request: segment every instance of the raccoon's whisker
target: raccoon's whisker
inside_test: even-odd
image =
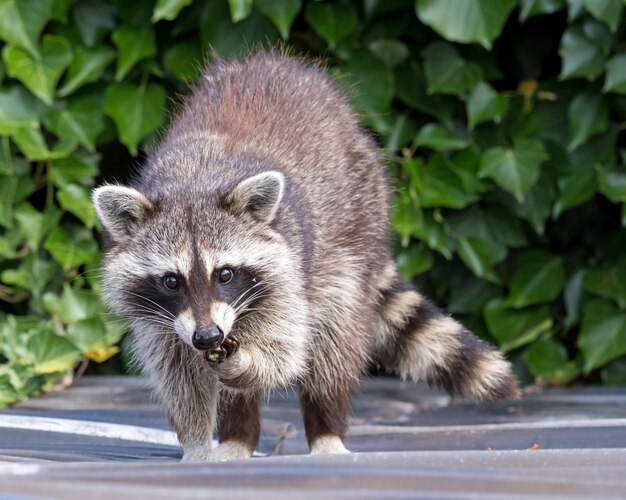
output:
[[[147,323],[149,323],[154,325],[158,325],[168,330],[168,332],[173,330],[171,326],[169,324],[152,319],[142,319]]]
[[[145,320],[157,320],[161,321],[165,324],[172,325],[172,322],[171,318],[161,315],[155,314],[151,311],[142,311],[134,310],[129,312],[129,316],[136,319]]]
[[[167,314],[172,319],[176,319],[174,315],[169,311],[154,301],[146,297],[128,290],[127,293],[131,293],[130,294],[147,301],[152,304],[156,306],[161,310]]]
[[[238,315],[237,319],[244,316],[248,313],[251,312],[278,312],[273,309],[269,308],[260,308],[262,307],[256,308],[248,308],[246,307],[239,311],[239,317]]]
[[[159,311],[134,307],[134,308],[127,313],[129,317],[135,320],[139,320],[146,321],[154,323],[159,323],[164,326],[173,331],[173,326],[172,319],[164,315]]]
[[[238,320],[245,318],[250,314],[248,313],[257,312],[261,312],[268,313],[272,311],[271,309],[261,308],[252,308],[248,309],[245,309],[239,312],[239,313],[233,322],[234,325]]]
[[[246,290],[236,299],[230,304],[229,305],[230,307],[235,308],[237,304],[245,295],[256,287],[261,285],[263,283],[263,279],[257,283]]]
[[[157,307],[162,311],[173,318],[174,318],[173,314],[156,302],[144,296],[131,291],[127,291],[127,293],[128,293],[148,302],[148,303],[152,304]],[[145,305],[142,306],[145,307]]]
[[[171,322],[157,317],[142,316],[144,317],[137,317],[136,319],[143,321],[161,325],[173,330],[173,326]]]
[[[70,280],[68,281],[70,282],[76,279],[87,275],[88,274],[92,273],[94,275],[102,277],[102,272],[99,268],[95,268],[93,269],[88,269],[80,273],[75,276]]]
[[[251,304],[252,302],[260,299],[268,295],[267,293],[264,294],[262,290],[261,293],[254,294],[236,308],[235,307],[235,312],[236,314],[244,308]]]
[[[249,296],[245,298],[245,300],[234,309],[236,309],[242,307],[244,303],[245,304],[248,303],[253,300],[258,298],[262,294],[266,293],[267,289],[261,289],[257,290]]]

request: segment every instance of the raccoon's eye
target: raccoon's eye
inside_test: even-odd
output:
[[[168,275],[163,278],[163,283],[165,287],[171,290],[175,290],[177,289],[179,285],[179,281],[176,277],[172,275]]]
[[[224,268],[219,271],[218,277],[219,281],[223,284],[227,283],[231,281],[234,275],[233,271],[229,268]]]

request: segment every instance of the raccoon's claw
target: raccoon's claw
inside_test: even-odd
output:
[[[225,339],[221,346],[227,353],[226,358],[233,356],[239,348],[240,344],[239,340],[235,337],[231,336],[226,338]]]
[[[234,355],[239,347],[239,342],[236,338],[232,337],[227,337],[223,342],[219,348],[209,351],[205,352],[205,358],[208,362],[217,363],[217,364],[221,363],[226,359]]]

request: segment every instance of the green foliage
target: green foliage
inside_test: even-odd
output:
[[[575,380],[626,383],[626,173],[623,129],[626,121],[626,62],[622,0],[367,0],[139,0],[0,0],[0,385],[0,405],[45,390],[63,378],[82,358],[100,362],[114,355],[125,327],[106,313],[100,299],[98,226],[89,196],[97,177],[124,181],[166,123],[169,108],[197,77],[204,58],[239,56],[255,44],[276,45],[281,39],[296,51],[325,59],[340,85],[347,87],[364,124],[377,135],[397,187],[392,202],[399,269],[428,295],[508,352],[522,369],[552,383],[565,384]]]

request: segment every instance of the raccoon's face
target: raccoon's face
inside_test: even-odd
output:
[[[148,199],[137,190],[118,186],[103,186],[94,191],[94,204],[112,245],[106,257],[103,271],[105,296],[113,309],[137,325],[148,326],[156,334],[175,334],[201,354],[220,345],[246,315],[263,314],[263,301],[268,301],[281,290],[287,290],[292,256],[288,245],[271,227],[282,197],[284,181],[280,172],[266,172],[244,180],[226,193],[165,193],[154,199]]]

